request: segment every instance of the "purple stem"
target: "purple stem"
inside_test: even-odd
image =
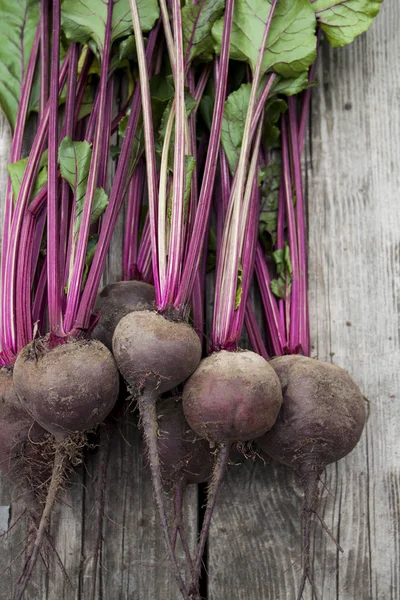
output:
[[[68,292],[64,323],[65,332],[69,333],[72,330],[79,306],[79,302],[81,294],[82,280],[84,270],[88,239],[90,230],[93,201],[99,174],[99,169],[101,165],[102,137],[104,135],[105,113],[105,109],[107,93],[107,80],[109,64],[109,58],[111,46],[111,34],[112,12],[113,4],[112,0],[107,0],[107,20],[105,30],[104,48],[102,53],[97,122],[87,186],[84,205],[78,239],[71,280]]]
[[[246,236],[242,256],[242,269],[243,273],[242,280],[242,296],[240,304],[234,314],[230,329],[229,340],[237,347],[243,327],[248,296],[253,276],[257,240],[258,228],[258,220],[260,200],[260,195],[258,185],[258,173],[256,172],[254,179],[252,190],[251,204],[247,220],[246,231]]]
[[[17,335],[17,353],[28,343],[32,340],[32,335],[33,331],[31,313],[31,295],[32,275],[31,271],[32,251],[34,241],[35,221],[33,217],[28,213],[26,213],[22,225],[20,237],[20,259],[18,265],[18,272],[25,275],[18,278],[16,300],[16,313],[19,317],[16,321]]]
[[[158,184],[153,124],[150,89],[149,82],[149,71],[145,55],[144,42],[140,24],[138,8],[136,0],[131,0],[130,4],[138,59],[140,82],[139,86],[141,95],[145,152],[146,162],[149,211],[152,254],[152,264],[154,276],[155,295],[157,307],[162,303],[162,294],[160,286],[160,282],[158,264],[158,239],[157,234],[158,212]]]
[[[305,136],[311,101],[312,87],[309,87],[304,93],[303,97],[300,120],[299,129],[299,135],[298,139],[299,149],[300,153],[302,153],[304,146]],[[316,72],[317,58],[312,65],[309,71],[308,81],[311,83],[314,81]],[[322,31],[320,27],[318,27],[317,32],[317,40],[316,44],[317,48],[317,57],[318,55],[318,49],[321,38]]]
[[[293,97],[288,97],[289,117],[290,151],[296,198],[296,210],[298,253],[298,303],[297,307],[299,324],[298,343],[304,354],[309,355],[309,335],[307,313],[307,262],[306,241],[305,210],[301,169],[301,163],[299,147],[299,141],[297,124],[296,103]]]
[[[184,219],[185,164],[185,124],[186,118],[185,95],[185,79],[181,11],[180,0],[172,0],[175,53],[175,129],[174,152],[172,203],[172,209],[166,282],[164,287],[161,291],[161,301],[158,305],[159,310],[164,310],[174,299],[179,284],[183,259],[185,226]]]
[[[108,150],[111,133],[111,121],[113,105],[114,83],[114,76],[111,76],[108,82],[105,109],[104,121],[105,125],[103,135],[101,139],[100,161],[98,182],[97,183],[98,187],[105,189],[107,182],[107,173],[109,156],[109,152]]]
[[[61,335],[63,334],[61,297],[61,285],[59,268],[60,262],[60,241],[59,236],[60,226],[58,171],[58,90],[60,47],[60,0],[53,0],[52,25],[51,76],[50,85],[50,106],[48,140],[48,209],[47,232],[48,303],[49,319],[49,327],[51,332],[56,332]]]
[[[140,113],[140,86],[136,86],[132,106],[124,139],[108,204],[103,220],[98,243],[93,261],[82,296],[76,321],[75,327],[87,329],[98,290],[105,261],[115,224],[123,201],[126,185],[126,177],[128,172],[132,147]],[[154,52],[155,45],[159,30],[159,23],[150,33],[146,48],[146,56],[147,64],[150,65]]]
[[[243,133],[243,138],[235,174],[235,181],[231,190],[228,213],[224,225],[224,230],[221,248],[221,259],[217,266],[217,270],[215,296],[216,300],[221,296],[224,302],[218,302],[218,309],[214,310],[213,321],[213,336],[217,342],[217,347],[225,347],[229,340],[230,329],[235,309],[235,301],[240,254],[243,248],[244,234],[244,229],[240,224],[241,219],[247,220],[251,195],[246,192],[246,184],[248,164],[252,141],[251,131],[257,102],[258,89],[261,78],[264,53],[277,1],[273,0],[265,26],[256,64],[254,68],[254,73]],[[257,145],[251,161],[251,172],[256,171],[257,166],[254,159],[258,159],[261,136],[261,118],[257,134]],[[244,216],[240,215],[241,207],[245,207]],[[268,79],[273,79],[273,73]]]
[[[144,189],[145,175],[145,166],[143,161],[140,161],[137,166],[133,174],[128,191],[127,208],[125,223],[123,258],[123,265],[122,269],[123,275],[123,280],[131,280],[132,268],[137,266],[138,258],[138,242],[140,214]]]
[[[285,201],[284,184],[283,177],[281,177],[279,192],[278,214],[277,235],[277,240],[276,249],[279,250],[284,248],[284,237],[285,215]],[[285,310],[285,300],[280,298],[278,302],[279,306],[279,310],[281,318],[281,322],[283,330],[288,334],[289,330],[289,326],[290,320],[288,320],[286,327]]]
[[[77,85],[78,49],[76,44],[72,42],[68,74],[68,82],[63,133],[63,137],[68,136],[73,138],[73,134],[75,125],[75,105]],[[67,181],[63,179],[61,185],[61,204],[60,227],[60,267],[60,281],[64,283],[64,278],[65,258],[67,251],[67,245],[70,215],[71,195],[70,187]],[[64,298],[64,292],[61,297]]]
[[[200,339],[201,342],[203,342],[204,321],[204,304],[203,300],[204,296],[204,290],[202,284],[202,280],[200,270],[198,270],[196,276],[195,283],[192,294],[192,308],[193,326]]]
[[[90,113],[86,130],[85,135],[85,141],[93,140],[95,133],[98,114],[99,105],[100,91],[100,86],[96,92],[91,113]]]
[[[287,124],[286,117],[283,117],[281,128],[283,173],[286,208],[286,215],[289,243],[290,256],[292,268],[292,281],[290,299],[291,305],[289,334],[288,339],[290,351],[294,351],[299,343],[299,315],[298,311],[299,299],[299,277],[297,237],[295,216],[293,204],[291,175],[290,171]]]
[[[38,320],[42,325],[44,320],[43,316],[45,312],[46,305],[46,301],[47,277],[47,257],[44,258],[43,264],[41,268],[40,274],[34,298],[32,310],[32,318],[35,324]],[[41,326],[40,328],[42,335],[46,328]]]
[[[245,317],[245,325],[251,346],[253,351],[261,355],[265,360],[269,360],[270,358],[265,346],[257,321],[253,308],[251,304],[250,298],[248,298],[246,306]]]
[[[5,276],[2,280],[4,285],[5,299],[3,306],[3,330],[5,337],[5,346],[14,354],[16,350],[16,336],[15,323],[19,318],[14,311],[17,264],[17,258],[18,254],[20,233],[24,214],[29,201],[37,170],[44,147],[48,130],[50,109],[50,99],[38,127],[32,146],[16,203],[13,216],[10,234],[10,243],[7,250],[5,272]],[[69,50],[61,68],[58,84],[58,93],[60,94],[65,83],[69,59]]]
[[[39,110],[39,119],[43,118],[44,111],[48,100],[49,86],[49,9],[48,0],[40,0],[40,34],[41,38],[40,47],[40,87]]]
[[[141,280],[149,282],[152,281],[152,274],[149,272],[152,271],[151,256],[151,241],[150,228],[149,215],[147,214],[144,224],[141,238],[139,246],[138,256],[137,263],[137,271],[139,276]]]
[[[215,78],[216,86],[214,109],[206,161],[193,231],[177,295],[173,306],[185,308],[189,301],[199,263],[207,227],[217,166],[223,115],[226,92],[229,61],[230,38],[234,4],[234,0],[226,0],[223,32],[220,59],[214,62],[219,65],[219,77]]]
[[[31,280],[33,281],[37,269],[39,258],[40,252],[47,216],[47,207],[44,207],[43,209],[36,219],[36,225],[35,229],[32,249],[31,264]]]
[[[217,219],[217,247],[216,260],[218,264],[219,250],[221,242],[223,225],[225,218],[225,214],[229,204],[230,188],[230,175],[228,162],[224,151],[221,147],[220,154],[220,173],[221,199],[217,206],[218,210],[223,211],[223,214],[219,215]],[[245,314],[245,324],[251,345],[254,351],[258,353],[269,361],[269,356],[265,347],[257,321],[252,307],[250,298],[247,298]],[[254,246],[252,263],[254,268],[257,240],[257,228],[256,226],[254,237]],[[257,216],[253,214],[253,218],[257,221]]]
[[[260,243],[258,243],[256,251],[255,269],[257,278],[259,285],[262,301],[265,310],[274,356],[282,356],[285,345],[285,341],[284,330],[282,330],[280,315],[276,300],[271,290],[271,281],[268,269],[264,259],[262,248]]]
[[[79,80],[77,86],[77,94],[75,110],[75,121],[76,125],[77,125],[80,108],[83,101],[84,94],[88,83],[89,71],[91,65],[93,61],[93,54],[90,50],[86,49],[86,53],[83,65],[79,76]]]
[[[23,83],[21,85],[21,92],[16,121],[11,148],[10,157],[10,163],[18,161],[21,157],[24,129],[28,111],[28,107],[37,58],[40,40],[40,26],[37,30],[28,63]],[[10,328],[7,320],[14,318],[7,315],[6,290],[6,261],[10,237],[10,233],[14,209],[12,187],[10,178],[8,176],[4,203],[5,207],[3,230],[2,248],[1,269],[1,279],[3,283],[1,294],[1,323],[0,346],[5,349],[12,336],[7,334]]]

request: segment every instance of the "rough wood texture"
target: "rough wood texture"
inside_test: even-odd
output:
[[[314,530],[314,568],[319,600],[396,600],[400,598],[399,473],[400,438],[399,313],[400,212],[398,208],[400,137],[399,87],[398,76],[400,5],[387,2],[372,29],[347,49],[329,50],[325,45],[318,68],[319,87],[314,91],[311,134],[307,154],[307,175],[310,231],[309,244],[310,309],[313,337],[313,355],[346,367],[360,384],[370,410],[369,424],[355,453],[328,469],[320,513],[346,552],[342,556],[319,525]],[[209,544],[209,600],[293,600],[299,579],[301,491],[289,470],[270,464],[247,462],[231,467],[220,497]],[[178,600],[177,590],[167,571],[164,547],[152,502],[151,488],[134,425],[127,424],[123,435],[118,435],[113,449],[108,477],[103,568],[95,600]],[[52,529],[57,549],[76,588],[71,591],[53,558],[48,572],[40,563],[26,597],[36,600],[88,600],[92,555],[95,460],[75,476],[54,516]],[[0,573],[23,548],[24,519],[9,534],[0,539]],[[23,501],[11,501],[13,491],[5,481],[0,482],[0,527],[3,532],[21,512]],[[4,120],[0,119],[0,189],[4,189],[5,172],[10,138]],[[107,280],[117,279],[120,266],[121,223],[107,264]],[[1,578],[0,599],[8,599],[21,567],[20,559]],[[194,544],[197,515],[197,491],[191,488],[186,504],[191,540]]]
[[[396,59],[400,54],[398,30],[400,7],[393,3],[386,3],[371,30],[348,48],[333,50],[324,45],[318,69],[319,87],[314,91],[311,132],[307,161],[308,188],[310,309],[314,355],[345,367],[359,383],[367,399],[370,414],[366,430],[359,445],[351,456],[328,468],[320,513],[344,549],[343,556],[320,526],[315,526],[315,578],[319,600],[388,600],[400,597],[399,562],[399,484],[400,416],[398,400],[400,391],[399,360],[399,252],[400,212],[398,208],[399,171],[396,165],[400,150],[400,115],[398,109],[399,86]],[[219,502],[210,541],[209,570],[209,600],[232,598],[239,600],[293,600],[300,577],[299,563],[291,566],[300,556],[300,514],[303,498],[290,471],[270,464],[265,466],[248,462],[238,467],[232,466]],[[312,597],[308,589],[304,600]]]

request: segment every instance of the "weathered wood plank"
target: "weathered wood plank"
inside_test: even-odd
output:
[[[333,50],[324,46],[318,70],[319,87],[314,91],[311,134],[308,154],[309,270],[313,355],[346,367],[357,381],[369,402],[370,416],[366,430],[359,445],[352,455],[327,469],[326,486],[320,512],[344,549],[343,556],[319,526],[315,527],[315,576],[319,597],[325,600],[387,599],[400,597],[399,566],[399,486],[400,410],[397,400],[400,391],[399,360],[399,249],[400,213],[398,206],[399,172],[396,165],[400,150],[400,125],[398,72],[400,6],[388,2],[370,31],[348,48]],[[219,501],[210,541],[209,570],[209,600],[228,598],[252,600],[288,600],[294,598],[300,575],[297,566],[290,566],[300,555],[300,529],[301,493],[288,470],[275,466],[250,463],[231,468]]]

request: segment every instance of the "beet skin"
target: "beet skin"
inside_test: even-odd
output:
[[[94,312],[97,313],[101,312],[100,319],[93,332],[92,339],[98,339],[112,351],[112,338],[116,327],[120,320],[132,311],[151,310],[155,302],[155,292],[153,286],[144,282],[131,280],[133,281],[122,281],[106,285],[97,296]]]
[[[133,388],[139,390],[145,387],[148,392],[154,392],[158,395],[171,390],[184,381],[193,373],[199,363],[201,355],[201,346],[198,336],[192,327],[184,322],[171,320],[154,311],[132,312],[121,319],[116,328],[113,339],[113,351],[118,367],[128,384]]]
[[[345,370],[333,364],[321,362],[311,358],[291,356],[284,356],[271,360],[270,364],[275,370],[282,384],[283,398],[283,406],[274,427],[264,436],[257,441],[261,448],[277,461],[290,466],[299,466],[305,463],[314,465],[318,468],[337,461],[351,452],[359,440],[365,423],[365,405],[363,396],[357,385]]]
[[[282,394],[278,377],[269,364],[259,355],[249,351],[230,352],[223,350],[215,353],[204,359],[185,385],[183,396],[183,405],[185,417],[191,427],[200,436],[217,443],[252,440],[261,436],[273,426],[282,403]]]
[[[117,367],[110,351],[98,340],[73,340],[39,352],[31,343],[20,352],[14,367],[14,382],[17,393],[26,411],[44,428],[57,437],[64,437],[73,432],[87,431],[102,422],[112,409],[118,396],[119,378]]]

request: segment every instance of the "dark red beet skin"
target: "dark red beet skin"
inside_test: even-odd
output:
[[[283,405],[274,427],[264,436],[257,441],[261,448],[277,461],[290,466],[301,465],[305,462],[322,468],[326,465],[337,461],[351,452],[359,440],[365,424],[365,410],[364,399],[357,385],[345,370],[335,365],[304,357],[286,356],[271,360],[270,364],[275,370],[282,384],[283,398]]]
[[[174,483],[182,478],[188,483],[203,483],[211,476],[213,465],[213,459],[208,442],[197,438],[184,418],[181,398],[169,398],[158,402],[157,409],[159,431],[158,436],[158,447],[164,480]]]
[[[119,374],[111,352],[97,340],[74,340],[40,352],[31,343],[20,352],[14,367],[14,384],[22,405],[33,418],[48,431],[57,437],[63,438],[74,432],[87,431],[102,422],[112,409],[117,399],[119,386]]]
[[[191,427],[199,436],[218,443],[251,440],[261,436],[273,426],[281,406],[282,395],[278,377],[268,363],[259,355],[249,351],[230,352],[222,350],[204,359],[185,385],[183,396],[183,406],[185,417]]]
[[[98,339],[112,351],[112,339],[116,326],[121,319],[132,311],[150,310],[154,307],[155,299],[155,292],[153,286],[144,282],[136,281],[122,281],[106,285],[97,296],[94,312],[101,313],[100,319],[93,332],[92,339]]]
[[[169,391],[187,379],[193,372],[199,363],[201,356],[201,345],[197,335],[191,326],[184,322],[171,320],[154,311],[132,312],[121,319],[116,328],[113,339],[113,351],[118,367],[128,384],[133,388],[146,388],[147,392],[154,392],[158,395]]]

